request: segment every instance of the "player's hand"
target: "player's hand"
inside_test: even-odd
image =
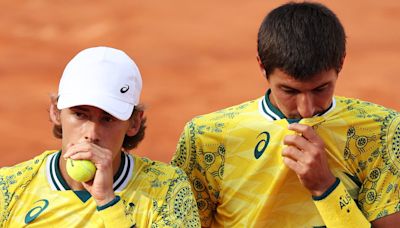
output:
[[[70,158],[75,160],[79,160],[83,159],[92,161],[96,167],[96,173],[94,179],[90,181],[86,182],[82,182],[83,187],[90,193],[96,202],[99,207],[106,204],[116,197],[113,190],[113,169],[112,165],[113,163],[112,152],[95,144],[88,142],[81,143],[69,146],[67,150],[64,155],[63,155],[65,159]]]
[[[316,133],[313,128],[307,125],[299,124],[291,124],[288,129],[299,133],[292,135],[287,135],[284,139],[284,144],[287,145],[282,152],[283,160],[286,165],[296,173],[300,181],[310,192],[313,196],[320,196],[331,186],[332,186],[336,179],[330,170],[328,166],[327,158],[325,150],[325,145],[323,141]]]

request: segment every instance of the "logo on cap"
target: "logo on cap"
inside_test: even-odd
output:
[[[129,85],[126,85],[120,89],[121,94],[122,93],[126,93],[129,89]]]

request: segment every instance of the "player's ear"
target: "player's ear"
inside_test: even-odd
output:
[[[346,54],[345,52],[342,59],[341,59],[339,72],[338,73],[340,72],[343,66],[345,60]]]
[[[53,96],[51,98],[49,112],[49,116],[52,123],[56,125],[61,125],[61,121],[60,116],[61,111],[57,108],[57,98]]]
[[[135,136],[138,132],[140,128],[143,116],[143,111],[139,111],[135,110],[132,117],[130,119],[130,125],[128,130],[127,131],[126,135],[130,137]]]
[[[266,77],[267,79],[266,71],[262,62],[258,54],[257,56],[256,56],[259,67],[265,78]]]

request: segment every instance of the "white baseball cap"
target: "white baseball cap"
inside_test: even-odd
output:
[[[78,53],[67,65],[62,75],[59,86],[57,109],[62,109],[82,105],[89,105],[99,108],[121,120],[125,120],[129,119],[136,104],[138,106],[142,87],[142,82],[141,75],[137,66],[133,60],[123,51],[108,47],[92,47],[84,50]]]

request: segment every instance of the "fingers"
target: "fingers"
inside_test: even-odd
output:
[[[290,159],[296,161],[294,162],[302,161],[300,160],[304,157],[303,152],[302,152],[295,147],[291,146],[287,146],[289,147],[285,147],[282,151],[282,156]]]
[[[303,167],[312,167],[313,165],[313,161],[315,161],[316,160],[314,156],[310,156],[309,154],[305,154],[305,152],[300,150],[297,148],[293,146],[288,146],[282,150],[282,155],[284,158],[284,159],[288,160],[288,159],[297,164],[298,165],[295,166],[299,168],[295,170],[297,174],[297,171],[300,171],[300,168]]]
[[[312,127],[307,125],[295,123],[294,124],[290,124],[288,127],[288,129],[296,132],[309,141],[313,143],[321,143],[321,139],[320,138]]]
[[[89,160],[93,162],[97,169],[95,175],[94,179],[88,182],[81,182],[82,186],[90,193],[98,205],[103,205],[108,202],[115,197],[113,186],[113,154],[111,150],[102,147],[93,143],[87,142],[81,142],[83,143],[73,144],[67,145],[63,152],[63,158],[70,158],[76,160]]]
[[[297,147],[298,148],[301,150],[305,150],[308,149],[309,146],[308,145],[310,142],[306,139],[300,135],[293,134],[295,135],[288,135],[284,137],[284,142],[283,140],[284,145]]]
[[[101,168],[101,166],[105,166],[112,163],[112,154],[109,150],[102,148],[95,144],[86,142],[82,142],[84,143],[75,144],[71,144],[65,152],[63,156],[64,159],[70,158],[74,160],[90,160],[96,165],[97,169]]]
[[[322,151],[315,150],[312,152],[299,150],[297,147],[292,146],[288,146],[282,150],[282,155],[284,158],[292,160],[294,162],[298,163],[300,167],[308,167],[311,169],[319,166],[321,161],[322,159],[323,161],[324,152]]]
[[[301,124],[292,124],[287,128],[298,133],[285,136],[284,140],[284,144],[288,146],[282,150],[283,161],[286,166],[295,172],[303,186],[304,186],[314,195],[325,192],[327,188],[331,185],[335,178],[329,168],[328,161],[326,156],[325,145],[322,139],[318,135],[312,127]]]
[[[285,147],[282,151],[283,160],[284,164],[294,171],[294,172],[299,173],[301,172],[303,166],[301,165],[301,161],[299,161],[303,158],[302,154],[304,154],[299,150],[296,148],[292,146]]]
[[[325,153],[325,146],[322,140],[316,133],[312,127],[306,125],[300,124],[289,124],[289,129],[294,131],[299,134],[286,135],[284,139],[284,144],[288,146],[282,151],[282,155],[286,157],[292,158],[294,161],[302,163],[304,165],[310,166],[316,161],[321,161]]]
[[[300,164],[288,157],[283,157],[283,160],[284,164],[296,173],[299,173],[302,168]]]
[[[322,140],[311,126],[300,124],[290,124],[288,128],[288,129],[296,132],[298,134],[288,135],[284,138],[284,144],[286,145],[290,145],[298,147],[300,150],[311,151],[313,150],[313,146],[314,147],[324,148],[324,144]]]
[[[70,143],[64,148],[63,149],[63,157],[64,159],[68,158],[74,154],[80,152],[88,151],[89,150],[89,146],[88,143],[82,142],[78,143]],[[80,151],[77,151],[78,148],[80,148]],[[86,146],[88,148],[83,148]]]

